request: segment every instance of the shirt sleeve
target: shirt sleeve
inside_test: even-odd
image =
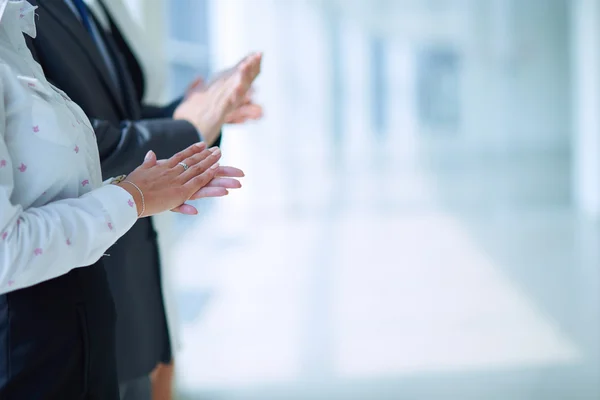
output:
[[[4,108],[0,97],[0,294],[35,285],[62,275],[77,267],[94,264],[115,241],[131,228],[137,219],[137,210],[130,194],[124,189],[115,185],[106,185],[91,191],[80,197],[55,201],[39,207],[24,208],[18,204],[14,204],[11,200],[14,188],[14,166],[5,139],[6,122]]]
[[[77,267],[90,265],[96,262],[115,241],[132,227],[137,218],[137,209],[128,205],[134,201],[127,191],[117,185],[106,185],[77,198],[55,201],[43,206],[24,209],[19,205],[10,203],[10,194],[13,186],[6,178],[7,173],[0,173],[0,282],[0,294],[31,286],[62,275]],[[0,145],[0,158],[6,159],[5,145],[3,141]]]

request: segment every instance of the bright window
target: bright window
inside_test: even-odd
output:
[[[165,49],[166,55],[169,65],[169,90],[171,95],[180,95],[196,76],[208,76],[210,71],[209,54],[209,31],[208,24],[209,4],[210,0],[165,0],[165,4],[167,19],[167,37]]]

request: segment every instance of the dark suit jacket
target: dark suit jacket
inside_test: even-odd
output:
[[[104,37],[119,75],[120,86],[114,85],[103,59],[91,37],[63,0],[39,0],[30,2],[38,4],[37,37],[28,43],[34,57],[41,65],[49,81],[67,93],[91,119],[95,128],[102,166],[102,171],[105,178],[130,172],[141,163],[148,149],[155,151],[159,159],[168,157],[199,140],[198,133],[190,123],[170,119],[177,103],[164,107],[149,107],[141,104],[144,88],[144,78],[139,64],[113,21],[110,32],[106,32]],[[149,373],[157,363],[169,357],[168,334],[160,284],[160,273],[156,235],[149,217],[141,220],[107,252],[111,256],[104,259],[117,310],[117,353],[119,380],[123,381],[140,377]]]

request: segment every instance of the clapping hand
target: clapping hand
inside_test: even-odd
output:
[[[243,171],[233,167],[223,167],[218,164],[221,154],[220,148],[214,147],[208,150],[203,142],[191,146],[166,160],[157,160],[154,152],[149,151],[143,164],[132,172],[119,186],[128,191],[134,198],[140,217],[145,217],[157,214],[168,210],[185,214],[197,214],[197,208],[185,203],[190,200],[208,197],[217,197],[226,195],[229,189],[241,188],[241,184],[238,179],[244,176]],[[143,196],[138,192],[137,187],[141,190]]]
[[[254,53],[246,57],[231,69],[221,74],[208,85],[202,85],[198,80],[188,92],[186,97],[177,108],[173,115],[174,119],[186,120],[196,127],[203,137],[205,141],[210,147],[217,139],[223,123],[237,123],[251,119],[259,118],[262,114],[262,109],[251,101],[251,87],[254,81],[259,74],[261,69],[262,53]]]

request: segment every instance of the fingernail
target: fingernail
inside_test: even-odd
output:
[[[199,148],[201,148],[205,146],[206,145],[202,142],[197,142],[199,143],[195,143],[195,146]]]
[[[217,151],[218,149],[219,151],[219,147],[217,146],[215,146],[211,148],[210,147],[209,151],[213,152],[213,153]]]
[[[145,157],[145,161],[149,161],[147,160],[151,159],[153,153],[150,149],[150,151],[148,151]]]
[[[221,153],[219,152],[221,152],[219,148],[218,148],[214,150],[210,150],[213,152],[213,155],[217,155]]]
[[[218,163],[214,164],[214,165],[210,167],[210,169],[214,169],[213,170],[218,168],[219,167],[219,163]]]

